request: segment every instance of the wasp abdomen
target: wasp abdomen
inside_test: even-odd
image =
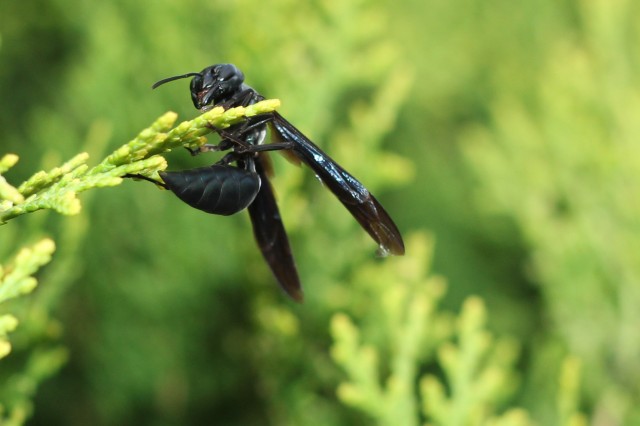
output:
[[[193,207],[211,214],[226,215],[231,215],[244,209],[252,203],[260,188],[261,182],[260,178],[255,172],[226,165],[213,165],[211,166],[175,172],[159,172],[167,187],[170,190],[184,202]]]

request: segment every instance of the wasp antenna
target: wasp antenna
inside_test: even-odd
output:
[[[195,76],[202,76],[202,74],[201,73],[197,73],[191,72],[193,73],[187,73],[182,75],[170,77],[161,80],[153,84],[152,89],[154,89],[163,84],[176,80],[190,77]]]

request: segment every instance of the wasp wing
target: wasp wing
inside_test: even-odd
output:
[[[271,184],[268,177],[268,157],[264,153],[255,158],[255,168],[262,181],[260,190],[252,203],[248,208],[253,227],[254,235],[262,254],[280,285],[287,294],[300,303],[303,299],[303,294],[297,270],[288,239],[279,211]]]
[[[396,225],[382,206],[376,199],[356,178],[351,175],[277,112],[274,112],[271,124],[278,140],[285,142],[292,142],[294,147],[290,149],[298,158],[314,171],[318,177],[349,211],[360,224],[365,231],[379,244],[379,253],[384,256],[389,254],[403,255],[405,250],[402,237]]]

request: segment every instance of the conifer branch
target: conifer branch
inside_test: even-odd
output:
[[[37,280],[32,275],[36,273],[41,267],[49,262],[55,249],[55,245],[53,241],[49,239],[45,239],[28,248],[23,248],[9,264],[4,267],[0,264],[0,305],[8,300],[33,291],[37,284]],[[8,333],[14,330],[18,324],[18,320],[12,315],[8,314],[4,314],[0,316],[0,358],[2,358],[10,352],[11,348],[10,344],[6,338]]]
[[[160,155],[178,147],[196,148],[206,142],[205,136],[216,129],[224,129],[249,117],[274,111],[280,104],[279,100],[267,100],[245,107],[237,107],[224,110],[219,106],[189,121],[185,121],[173,128],[178,115],[170,111],[160,117],[149,127],[140,132],[134,139],[117,149],[96,166],[90,168],[86,163],[88,159],[88,153],[78,154],[66,163],[47,172],[39,171],[16,189],[0,175],[0,224],[23,214],[43,209],[50,209],[62,214],[69,215],[77,214],[82,206],[76,194],[93,188],[119,185],[125,175],[140,175],[159,180],[157,173],[167,168],[166,160]],[[16,164],[18,157],[9,153],[0,160],[0,174]]]

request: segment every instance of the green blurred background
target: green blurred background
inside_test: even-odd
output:
[[[570,354],[583,364],[579,408],[597,425],[640,424],[640,147],[640,3],[629,0],[444,0],[204,1],[1,1],[0,8],[0,153],[16,153],[22,160],[6,177],[16,185],[38,170],[54,167],[82,150],[89,152],[94,164],[169,109],[187,119],[195,116],[186,80],[150,90],[154,81],[226,61],[243,69],[248,83],[267,97],[282,99],[280,111],[375,193],[416,248],[435,243],[429,274],[443,275],[449,285],[439,310],[457,312],[467,296],[478,295],[486,302],[491,332],[519,340],[518,387],[500,407],[523,406],[539,424],[563,424],[551,407],[562,360]],[[347,312],[376,340],[376,309],[401,277],[386,276],[379,295],[354,278],[365,265],[397,265],[398,260],[375,260],[375,247],[340,204],[316,182],[311,173],[276,158],[275,186],[307,296],[304,305],[293,304],[280,292],[255,247],[246,213],[223,218],[202,214],[148,183],[129,181],[118,187],[84,193],[82,215],[65,219],[43,211],[16,219],[0,229],[2,258],[45,234],[55,238],[58,248],[52,264],[40,274],[41,286],[24,308],[13,354],[0,367],[3,381],[25,366],[33,352],[63,345],[68,352],[68,362],[33,393],[32,425],[168,425],[172,424],[277,425],[329,425],[376,424],[375,418],[345,404],[335,394],[344,374],[331,360],[329,322],[336,312]],[[174,151],[168,158],[172,170],[194,167],[211,160]],[[420,363],[419,371],[440,374],[437,361]],[[406,254],[418,264],[430,262],[424,250]]]

